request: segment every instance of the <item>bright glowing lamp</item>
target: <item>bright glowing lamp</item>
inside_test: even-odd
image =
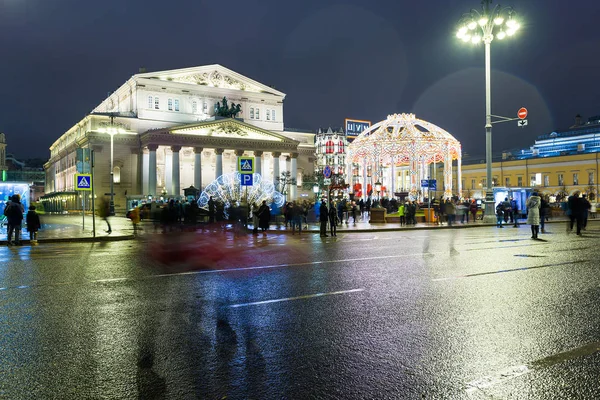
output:
[[[465,33],[460,30],[459,30],[456,35],[458,37],[456,38],[462,39],[465,35]]]
[[[488,21],[487,17],[483,17],[478,20],[478,24],[482,27],[485,26],[488,22]]]
[[[469,30],[473,30],[477,27],[477,23],[474,21],[470,21],[472,22],[469,22],[467,26]]]
[[[481,37],[478,35],[474,35],[473,37],[472,35],[471,41],[473,44],[477,44],[481,41]]]
[[[499,16],[494,19],[494,23],[497,25],[502,25],[504,21],[504,18],[500,16]]]
[[[516,30],[513,28],[511,28],[507,30],[506,33],[509,36],[513,36],[515,34]]]
[[[518,25],[516,20],[515,20],[511,18],[512,19],[509,19],[506,23],[507,27],[512,28],[514,28],[516,24],[517,25]]]
[[[316,194],[318,194],[319,190],[319,188],[318,184],[315,184],[313,187],[313,192]]]
[[[375,184],[374,187],[375,185],[375,189],[378,193],[380,192],[382,187],[382,183],[378,180]]]
[[[497,38],[500,40],[504,39],[506,37],[506,33],[504,31],[500,31],[497,35]]]
[[[462,33],[463,35],[467,33],[468,31],[468,27],[464,26],[463,26],[459,28],[459,33]]]
[[[471,35],[467,34],[465,34],[462,38],[463,41],[465,42],[469,42],[471,39]]]

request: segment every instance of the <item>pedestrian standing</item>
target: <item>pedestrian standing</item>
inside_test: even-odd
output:
[[[37,239],[37,233],[41,226],[39,215],[35,212],[36,208],[33,204],[29,208],[26,218],[27,229],[29,233],[30,237],[30,242],[33,246],[38,244]]]
[[[539,197],[537,192],[533,192],[532,196],[528,199],[526,204],[527,210],[527,223],[531,225],[532,239],[538,239],[540,220],[540,214],[541,198]]]
[[[448,226],[452,227],[455,220],[456,210],[454,202],[450,199],[446,199],[445,206],[445,210],[444,210],[447,216],[448,222]]]
[[[357,209],[358,208],[355,202],[353,201],[352,200],[351,207],[351,212],[353,220],[353,224],[356,225]]]
[[[12,197],[10,202],[7,202],[4,212],[4,214],[7,218],[7,241],[8,245],[21,245],[21,230],[24,210],[23,206],[20,201],[20,195],[16,194],[12,196]],[[14,233],[14,243],[12,239]]]
[[[588,202],[587,197],[584,193],[582,196],[583,214],[582,229],[585,230],[587,229],[588,216],[591,210],[591,205],[589,201]]]
[[[503,228],[502,223],[504,216],[504,207],[502,202],[500,202],[496,207],[497,227],[499,228]]]
[[[321,237],[325,237],[327,236],[326,231],[327,227],[327,223],[329,219],[329,215],[327,206],[325,200],[322,200],[321,204],[319,208],[320,234]]]
[[[336,237],[337,235],[337,216],[336,209],[333,204],[330,204],[329,211],[329,217],[330,233],[332,237]]]
[[[405,205],[402,203],[400,203],[398,210],[400,222],[400,226],[402,226],[406,224],[405,213]]]
[[[470,211],[472,215],[472,220],[474,224],[476,222],[477,212],[478,209],[477,204],[475,200],[472,200],[470,205],[469,206],[469,211]]]
[[[540,223],[541,233],[546,233],[545,228],[545,223],[548,219],[549,214],[550,215],[551,211],[548,200],[545,197],[541,196],[540,211]]]
[[[511,207],[511,213],[510,217],[511,219],[511,223],[514,223],[513,227],[518,228],[518,218],[519,214],[518,205],[517,201],[511,197],[510,201]]]
[[[576,222],[577,230],[577,236],[582,236],[581,231],[583,228],[583,221],[586,208],[584,201],[584,199],[580,197],[580,192],[578,191],[568,198],[568,206],[570,213],[571,211],[570,231],[572,231],[574,222]]]
[[[131,211],[129,217],[131,219],[133,227],[133,231],[134,235],[137,235],[138,231],[138,226],[140,222],[141,218],[140,217],[140,212],[139,207],[135,206]]]

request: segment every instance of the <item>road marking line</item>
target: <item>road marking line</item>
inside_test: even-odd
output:
[[[576,262],[567,262],[528,267],[524,267],[512,269],[508,269],[486,272],[479,273],[469,274],[459,276],[431,279],[435,282],[454,280],[465,278],[496,274],[512,272],[523,271],[542,268],[558,266],[569,265],[592,261],[590,260],[579,260]]]
[[[512,366],[479,379],[471,381],[465,384],[467,393],[471,393],[491,387],[534,371],[553,366],[564,362],[594,354],[600,351],[600,342],[593,342],[583,346],[552,355],[532,362],[526,365]]]
[[[340,291],[323,293],[319,293],[308,295],[277,299],[261,301],[246,303],[236,304],[228,306],[230,308],[237,308],[250,306],[257,305],[268,304],[282,302],[298,300],[314,298],[318,297],[335,295],[346,294],[350,293],[361,292],[365,290],[364,288],[355,289]]]

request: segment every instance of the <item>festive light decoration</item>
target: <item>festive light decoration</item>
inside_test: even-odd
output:
[[[389,115],[387,119],[374,125],[359,135],[349,146],[349,162],[356,163],[367,168],[371,167],[379,179],[383,179],[381,169],[389,167],[409,166],[410,188],[409,196],[416,200],[420,187],[420,179],[428,179],[425,167],[433,163],[444,163],[444,196],[448,198],[452,196],[452,160],[458,160],[458,193],[460,197],[461,187],[460,169],[461,159],[461,144],[451,134],[437,126],[426,121],[416,118],[414,114],[402,114]]]
[[[260,204],[264,200],[269,204],[273,203],[279,207],[283,206],[285,200],[283,195],[275,189],[273,182],[268,180],[263,180],[261,175],[257,173],[253,174],[253,186],[241,186],[241,175],[238,171],[233,173],[225,174],[220,176],[215,180],[209,184],[201,194],[198,201],[198,207],[207,209],[209,200],[212,195],[214,201],[222,201],[227,209],[232,204],[239,201],[243,201],[249,204]]]

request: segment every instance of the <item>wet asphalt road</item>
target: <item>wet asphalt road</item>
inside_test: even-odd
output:
[[[313,234],[298,236],[274,234],[235,238],[229,233],[186,234],[185,239],[143,236],[137,241],[101,243],[48,244],[35,247],[0,247],[0,398],[13,399],[541,399],[600,399],[600,262],[600,224],[592,224],[581,238],[565,233],[563,224],[552,224],[543,241],[532,241],[528,227],[343,234],[323,239]]]

